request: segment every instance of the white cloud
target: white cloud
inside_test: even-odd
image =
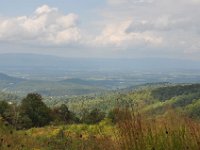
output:
[[[147,3],[151,3],[155,0],[107,0],[108,3],[112,5],[116,5],[127,4],[138,4]]]
[[[79,41],[81,37],[80,30],[77,25],[78,20],[78,16],[77,15],[72,13],[66,15],[59,12],[57,8],[52,8],[46,5],[44,5],[36,9],[35,13],[31,16],[23,16],[12,18],[4,18],[0,19],[0,40],[8,41],[12,40],[13,41],[23,41],[24,44],[26,41],[33,42],[38,42],[41,44],[47,45],[56,44],[67,44]]]
[[[50,7],[47,5],[43,5],[35,10],[32,15],[28,16],[27,15],[10,18],[0,18],[0,42],[11,43],[20,43],[23,48],[23,44],[29,43],[40,48],[46,45],[54,48],[64,48],[66,52],[75,50],[80,55],[95,55],[99,57],[99,54],[104,55],[119,55],[123,53],[124,56],[135,56],[135,54],[141,54],[141,56],[148,54],[162,56],[169,55],[167,56],[187,57],[186,54],[189,54],[194,57],[200,57],[200,16],[200,0],[117,0],[107,0],[106,7],[94,11],[89,15],[81,14],[85,20],[83,20],[83,24],[79,25],[79,16],[73,13],[63,14],[58,8]]]
[[[131,54],[134,55],[139,45],[144,48],[141,52],[143,56],[147,53],[151,53],[151,51],[153,55],[165,56],[166,55],[174,57],[175,54],[180,57],[189,57],[185,54],[189,54],[195,57],[200,56],[200,48],[199,44],[200,36],[200,20],[199,16],[200,12],[200,0],[136,0],[107,0],[109,6],[107,9],[103,10],[102,15],[104,16],[106,24],[116,24],[111,26],[106,26],[102,33],[96,40],[103,45],[110,44],[117,46],[127,46],[127,55]],[[123,20],[130,20],[129,24],[123,28],[120,24],[123,24]],[[130,49],[132,50],[130,54]]]
[[[46,14],[49,13],[53,11],[58,11],[58,9],[56,8],[51,8],[47,5],[44,5],[36,9],[35,13],[38,15]]]
[[[162,37],[157,36],[153,34],[150,32],[141,32],[135,31],[137,32],[132,31],[128,31],[132,23],[132,21],[128,20],[130,21],[125,21],[118,24],[111,24],[106,26],[103,30],[101,34],[102,35],[97,36],[94,43],[97,45],[101,45],[105,46],[110,45],[115,47],[124,48],[132,47],[140,45],[145,45],[156,46],[160,46],[158,45],[162,44]]]

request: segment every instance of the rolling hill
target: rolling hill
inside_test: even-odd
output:
[[[0,81],[14,82],[18,82],[25,81],[24,79],[13,77],[7,75],[2,73],[0,73]]]
[[[58,81],[38,80],[31,80],[13,77],[7,75],[2,73],[0,73],[0,90],[3,92],[13,93],[21,95],[25,95],[28,93],[34,92],[39,93],[45,96],[65,96],[82,95],[100,92],[105,90],[106,89],[105,86],[101,85],[103,86],[92,84],[88,84],[91,82],[87,81],[89,82],[83,80],[77,79],[73,79],[66,81]]]
[[[171,84],[161,83],[159,84],[151,84],[138,86],[132,89],[123,90],[119,90],[114,92],[105,93],[100,95],[82,96],[71,98],[58,99],[53,103],[57,106],[63,103],[67,103],[70,109],[71,109],[78,113],[83,109],[90,110],[97,108],[101,109],[107,112],[115,107],[119,107],[136,106],[135,110],[139,111],[139,112],[151,115],[160,115],[165,113],[169,108],[177,110],[180,112],[188,115],[195,118],[200,118],[200,84]],[[48,101],[45,102],[48,103]]]

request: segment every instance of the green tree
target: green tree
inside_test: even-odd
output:
[[[69,111],[68,107],[64,104],[60,105],[62,106],[53,109],[53,114],[55,121],[67,123],[75,122],[75,123],[79,122],[79,120],[76,116],[75,114],[70,111]]]
[[[18,117],[18,120],[15,126],[16,129],[18,130],[31,128],[33,126],[32,121],[28,116],[24,114],[20,114]]]
[[[0,101],[0,114],[3,118],[5,114],[5,113],[9,108],[9,104],[5,101]]]
[[[52,119],[50,114],[51,110],[42,102],[42,96],[36,93],[30,93],[22,100],[21,109],[21,117],[24,118],[23,116],[25,116],[26,120],[28,120],[27,117],[30,118],[31,122],[32,122],[32,126],[36,127],[40,127],[49,124],[49,123]]]
[[[4,117],[5,121],[6,121],[11,125],[15,127],[16,127],[18,121],[19,113],[19,106],[15,103],[11,103],[13,104],[9,104],[8,110],[7,108],[6,111],[4,113]]]
[[[90,124],[95,124],[99,122],[105,118],[105,113],[101,111],[100,110],[95,108],[95,109],[92,110],[92,111],[85,113],[85,115],[82,121],[85,123]]]
[[[59,109],[59,113],[61,117],[61,119],[62,117],[64,121],[67,122],[71,119],[70,116],[70,111],[69,111],[67,106],[64,104],[62,104]]]

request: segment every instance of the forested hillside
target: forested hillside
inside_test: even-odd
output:
[[[134,109],[141,110],[139,111],[152,114],[161,114],[165,113],[165,110],[169,108],[180,110],[180,112],[188,114],[192,117],[199,118],[198,108],[200,108],[199,104],[200,98],[200,84],[188,84],[176,85],[164,83],[165,84],[156,84],[140,86],[131,90],[130,89],[112,92],[103,93],[98,95],[92,95],[76,97],[67,98],[63,97],[61,100],[57,99],[46,99],[45,101],[50,104],[58,105],[66,102],[70,109],[76,112],[80,113],[81,110],[84,109],[90,110],[94,108],[100,108],[104,111],[107,112],[115,107],[119,107],[134,106]]]
[[[144,112],[160,113],[164,113],[166,108],[170,107],[174,109],[179,109],[184,112],[198,116],[198,112],[193,110],[198,110],[200,97],[200,84],[178,84],[178,85],[166,83],[160,83],[158,84],[147,84],[126,89],[122,90],[102,92],[97,94],[90,94],[83,96],[43,96],[43,100],[46,104],[48,106],[52,108],[64,104],[68,105],[69,109],[73,111],[78,114],[84,109],[91,110],[95,108],[98,108],[106,112],[116,107],[134,106],[135,109],[139,109]],[[4,92],[0,92],[0,100],[5,100],[8,102],[14,102],[19,104],[23,97],[16,94],[11,94]]]
[[[199,120],[200,118],[200,84],[177,84],[161,83],[159,84],[149,84],[135,87],[135,88],[110,92],[106,92],[96,95],[94,94],[85,96],[63,97],[43,97],[39,94],[35,93],[30,93],[25,97],[21,97],[11,94],[1,93],[0,96],[0,149],[30,149],[30,148],[50,150],[57,149],[68,149],[72,150],[81,149],[91,150],[96,149],[115,150],[134,149],[138,150],[145,149],[149,150],[156,149],[164,149],[169,150],[173,149],[180,150],[186,149],[199,150],[200,130]]]

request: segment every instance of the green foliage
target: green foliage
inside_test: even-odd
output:
[[[9,104],[5,101],[0,101],[0,115],[3,116],[5,115],[5,113],[9,108]]]
[[[111,119],[112,122],[115,123],[117,122],[117,114],[119,110],[116,108],[114,109],[109,111],[107,115],[107,118]]]
[[[33,127],[33,125],[32,121],[29,117],[28,115],[24,114],[19,114],[18,118],[17,123],[15,126],[16,129],[19,130],[24,129],[28,129],[32,127]]]
[[[24,116],[24,115],[28,117],[32,122],[32,126],[36,127],[40,127],[49,124],[49,123],[52,119],[50,115],[50,109],[42,102],[42,98],[41,95],[34,93],[30,93],[22,100],[21,109],[21,115]]]
[[[174,101],[172,105],[174,107],[184,107],[196,101],[200,98],[200,92],[196,92],[198,93],[192,93],[186,94],[179,96],[178,96],[172,99],[174,100]]]
[[[130,107],[132,110],[143,113],[146,115],[153,116],[161,115],[165,114],[168,110],[172,108],[178,110],[192,118],[200,118],[200,114],[199,110],[200,106],[199,102],[200,96],[199,87],[198,83],[193,85],[179,85],[175,86],[143,88],[135,91],[123,92],[113,92],[103,93],[98,95],[94,95],[71,97],[53,97],[50,99],[46,99],[46,103],[52,102],[52,106],[57,106],[51,109],[49,109],[45,104],[40,94],[28,94],[22,101],[21,105],[14,104],[9,104],[5,101],[0,101],[0,113],[4,120],[4,121],[8,123],[17,129],[25,129],[33,127],[40,127],[51,124],[53,125],[68,124],[78,123],[82,122],[88,124],[94,124],[98,123],[105,118],[106,114],[109,119],[114,123],[118,122],[116,116],[118,110],[112,108],[116,106],[119,108],[123,108]]]
[[[89,111],[91,112],[85,111],[84,115],[82,119],[82,122],[88,124],[95,124],[99,122],[105,118],[105,113],[101,111],[98,109],[92,109],[94,110]]]
[[[68,107],[64,104],[60,105],[62,106],[57,107],[52,110],[52,114],[53,116],[54,122],[58,122],[59,124],[64,123],[64,124],[71,123],[77,123],[79,122],[79,118],[77,118],[75,114],[73,112],[69,111]]]
[[[190,85],[183,85],[169,86],[158,88],[152,91],[152,96],[156,99],[158,99],[162,101],[165,101],[172,98],[173,97],[181,95],[195,93],[199,93],[200,91],[200,84],[192,84]]]
[[[63,103],[67,103],[69,110],[73,110],[79,117],[84,117],[83,113],[87,114],[87,113],[96,108],[98,108],[107,113],[116,107],[124,107],[131,106],[135,111],[144,112],[147,114],[152,115],[164,114],[168,108],[173,107],[171,108],[177,109],[188,114],[187,111],[183,111],[187,106],[199,100],[200,98],[200,89],[199,84],[185,85],[179,85],[150,86],[148,85],[145,89],[145,86],[140,89],[130,91],[113,92],[109,92],[96,95],[91,95],[85,96],[54,98],[50,99],[45,102],[52,102],[52,105],[60,105]]]
[[[186,110],[186,112],[191,118],[200,119],[200,99],[195,103],[191,104],[186,107],[187,112]]]
[[[154,149],[179,150],[190,149],[199,150],[200,136],[200,126],[198,121],[192,119],[200,119],[200,94],[198,85],[182,85],[178,86],[171,86],[166,87],[150,88],[134,91],[105,93],[98,95],[93,95],[67,98],[63,97],[59,100],[56,107],[50,109],[43,103],[41,95],[33,93],[27,95],[22,101],[21,105],[9,104],[6,101],[0,102],[0,112],[2,117],[0,121],[3,125],[0,124],[0,140],[2,137],[6,140],[2,144],[11,144],[13,149],[24,149],[20,147],[23,143],[25,149],[68,149],[73,150],[78,149],[93,150],[91,149],[120,150],[132,149],[139,150],[143,149],[150,150]],[[14,129],[19,129],[30,128],[32,129],[16,131]],[[81,125],[77,116],[79,116],[83,124]],[[8,131],[12,128],[12,136]],[[8,123],[13,126],[6,127]],[[116,105],[118,109],[113,109]],[[4,150],[8,147],[3,146]],[[76,114],[71,111],[72,109]],[[178,115],[184,113],[184,115]]]

